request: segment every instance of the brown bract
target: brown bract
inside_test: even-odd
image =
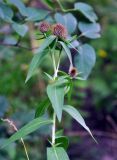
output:
[[[76,77],[78,73],[77,69],[75,67],[71,67],[69,71],[69,75],[72,77]]]
[[[43,33],[47,32],[47,30],[48,32],[50,28],[50,24],[47,22],[44,21],[40,23],[39,26],[39,30]]]
[[[68,35],[66,27],[63,25],[59,23],[52,25],[51,29],[53,34],[59,38],[61,38],[66,39],[67,37],[67,33]]]

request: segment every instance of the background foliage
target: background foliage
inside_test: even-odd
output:
[[[65,114],[62,126],[67,121],[65,129],[65,134],[70,136],[70,146],[68,150],[71,159],[76,160],[76,159],[83,160],[93,159],[96,160],[113,160],[117,159],[116,153],[117,145],[117,138],[116,134],[117,130],[117,113],[116,109],[117,103],[117,73],[116,75],[117,67],[116,65],[117,61],[116,57],[117,47],[116,43],[117,41],[117,2],[113,0],[106,0],[98,1],[90,0],[86,2],[93,5],[99,18],[102,28],[102,37],[97,40],[91,40],[82,38],[83,41],[92,45],[96,48],[96,52],[97,56],[96,65],[93,70],[93,72],[87,81],[75,81],[74,90],[76,91],[72,93],[72,101],[70,101],[70,105],[75,105],[83,114],[88,124],[98,141],[99,145],[97,146],[82,128],[78,125]],[[40,103],[41,99],[45,98],[45,89],[48,79],[41,73],[45,70],[52,74],[51,65],[46,58],[40,69],[36,71],[36,75],[26,85],[24,83],[28,68],[27,63],[28,65],[32,56],[32,52],[24,48],[12,47],[7,46],[7,47],[0,45],[0,117],[4,116],[9,117],[14,120],[18,128],[19,128],[34,118],[34,109],[37,108]],[[26,26],[19,26],[23,24],[16,24],[9,26],[8,22],[9,22],[12,15],[11,11],[3,10],[9,12],[9,17],[3,17],[6,19],[6,24],[0,19],[0,42],[9,43],[14,45],[19,36],[15,33],[21,29],[20,33],[22,37],[26,34],[26,36],[21,42],[22,46],[31,47],[35,47],[42,42],[40,41],[35,41],[35,36],[38,30],[29,22],[28,22]],[[45,160],[46,158],[45,145],[50,146],[46,140],[47,135],[50,131],[45,126],[41,131],[37,131],[26,138],[25,140],[31,159],[43,159],[41,153],[45,152]],[[23,160],[25,156],[22,145],[18,142],[8,147],[4,150],[0,150],[0,159],[2,160],[6,159],[13,160]],[[14,131],[6,125],[1,122],[0,129],[0,144],[2,140],[10,136]],[[26,5],[41,8],[47,8],[44,4],[36,0],[32,2],[25,0]],[[65,8],[72,8],[74,0],[68,0],[63,2]],[[63,65],[69,63],[67,59],[63,61],[62,69],[67,72],[68,66]],[[38,14],[34,17],[30,16],[29,21],[39,20],[40,20]],[[41,11],[42,19],[49,13]],[[20,12],[25,16],[26,14],[24,10]],[[43,140],[38,138],[38,134],[42,136]],[[13,7],[14,12],[17,12],[17,8]],[[22,16],[16,14],[16,21],[18,15],[21,19]],[[30,32],[27,32],[27,26],[29,27]],[[48,117],[47,113],[45,116]]]

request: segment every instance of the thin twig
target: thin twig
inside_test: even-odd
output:
[[[31,51],[39,48],[40,47],[30,48],[26,47],[19,44],[9,44],[1,42],[0,41],[0,46],[4,46],[13,47],[20,48]]]
[[[107,116],[107,119],[108,121],[116,132],[117,132],[117,124],[116,123],[111,116]]]
[[[108,132],[102,131],[98,131],[94,130],[92,131],[93,135],[102,137],[106,137],[110,138],[115,139],[117,140],[117,134],[115,133]],[[82,131],[74,131],[76,132],[72,131],[66,131],[66,135],[71,137],[76,136],[88,136],[90,135],[86,132]]]
[[[10,119],[5,119],[1,118],[1,119],[3,122],[7,122],[14,130],[15,131],[17,132],[18,130],[16,126],[13,122],[14,121],[8,120]],[[23,145],[24,149],[27,159],[28,160],[30,160],[28,154],[26,146],[24,142],[23,138],[21,138],[21,141]]]

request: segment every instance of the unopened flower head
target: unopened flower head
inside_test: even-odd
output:
[[[77,68],[73,67],[70,67],[69,71],[69,75],[74,78],[78,75],[78,73]]]
[[[44,21],[40,23],[39,26],[39,30],[43,33],[47,32],[47,30],[48,32],[50,28],[50,24],[47,22]]]
[[[60,38],[66,39],[67,37],[67,30],[65,26],[59,23],[52,25],[52,33],[56,36]]]

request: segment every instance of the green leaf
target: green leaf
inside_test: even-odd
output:
[[[77,21],[75,17],[70,13],[62,15],[63,14],[57,13],[56,12],[55,17],[56,22],[63,24],[67,29],[69,34],[72,34],[76,29],[77,25]]]
[[[71,66],[73,64],[72,59],[71,53],[69,48],[68,47],[64,42],[60,41],[59,42],[62,46],[66,53],[69,59]]]
[[[36,53],[40,53],[44,51],[51,43],[55,40],[56,36],[52,35],[48,37],[47,37],[42,45],[37,49]]]
[[[52,84],[49,84],[47,87],[47,93],[50,100],[52,104],[53,109],[54,109],[59,121],[61,121],[62,116],[62,112],[64,101],[64,83],[62,81],[58,81],[58,83],[56,82]]]
[[[49,13],[49,11],[42,9],[38,9],[30,7],[28,7],[27,10],[27,16],[26,20],[29,21],[40,21],[44,19]]]
[[[53,80],[53,77],[47,73],[45,72],[43,73],[51,80]]]
[[[27,16],[27,9],[24,4],[21,0],[8,0],[8,2],[17,7],[20,12],[23,16]]]
[[[85,44],[79,47],[79,54],[76,54],[74,58],[74,62],[76,67],[78,70],[79,73],[80,71],[80,77],[84,79],[85,80],[87,79],[91,71],[95,64],[96,60],[96,56],[95,51],[92,46],[88,45],[89,44]]]
[[[89,23],[79,22],[78,26],[80,31],[82,32],[82,36],[83,36],[94,39],[99,38],[101,37],[99,36],[101,36],[99,32],[101,31],[101,27],[100,27],[99,23]]]
[[[42,2],[46,4],[50,9],[54,9],[55,7],[55,6],[52,0],[42,0]]]
[[[79,123],[80,123],[81,126],[85,128],[94,140],[96,142],[97,144],[97,142],[93,136],[90,130],[86,124],[83,118],[79,112],[77,111],[79,110],[77,110],[73,107],[69,105],[65,105],[64,108],[65,111],[69,114]]]
[[[59,136],[61,137],[57,137],[55,140],[55,143],[57,147],[61,147],[65,149],[66,150],[67,150],[69,143],[69,142],[68,138],[64,136]]]
[[[28,30],[28,26],[24,24],[13,23],[12,26],[13,28],[20,36],[24,37]]]
[[[38,67],[40,65],[43,58],[48,52],[45,50],[55,39],[57,37],[53,36],[49,36],[49,37],[45,39],[44,43],[38,48],[36,52],[38,54],[35,54],[30,64],[27,76],[25,83],[26,82],[31,78],[34,73],[34,72]]]
[[[75,10],[77,10],[81,12],[89,21],[94,22],[98,19],[97,16],[94,11],[93,8],[89,5],[85,3],[77,2],[79,3],[75,3]]]
[[[41,102],[36,110],[35,117],[36,118],[42,116],[45,112],[49,106],[50,104],[50,102],[48,98],[47,98]]]
[[[59,130],[55,133],[56,137],[56,138],[62,136],[63,134],[63,129]]]
[[[31,122],[27,124],[22,128],[14,134],[8,139],[8,141],[7,139],[1,147],[2,148],[6,147],[7,146],[13,142],[20,139],[33,132],[41,127],[45,125],[48,125],[52,123],[52,120],[45,120],[41,118],[37,118],[31,121]]]
[[[2,3],[0,3],[0,18],[7,22],[11,23],[12,21],[13,16],[13,12],[11,8],[6,5]]]
[[[65,150],[61,147],[50,147],[52,148],[47,148],[47,160],[69,160],[69,158]]]

